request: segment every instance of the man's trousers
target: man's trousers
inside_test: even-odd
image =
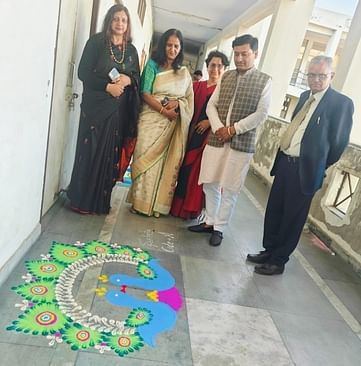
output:
[[[264,226],[263,247],[272,254],[268,262],[274,264],[283,265],[288,261],[291,254],[295,249],[297,245],[307,218],[313,196],[303,194],[301,189],[299,173],[299,158],[291,157],[281,153],[280,158],[268,201],[265,215]]]

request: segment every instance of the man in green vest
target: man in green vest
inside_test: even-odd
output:
[[[236,38],[232,44],[236,69],[225,72],[208,103],[207,112],[212,131],[209,136],[208,143],[203,153],[199,180],[199,184],[203,184],[206,201],[206,215],[203,223],[189,227],[190,231],[200,233],[211,233],[209,244],[213,246],[219,246],[223,239],[223,234],[231,217],[239,193],[243,186],[249,167],[250,161],[255,151],[256,128],[266,119],[270,103],[271,89],[271,80],[270,76],[257,70],[254,65],[258,52],[258,39],[251,35],[247,34]]]

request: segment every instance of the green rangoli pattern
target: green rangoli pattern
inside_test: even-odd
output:
[[[136,270],[141,277],[150,281],[158,277],[148,263],[153,258],[149,253],[139,248],[133,248],[127,245],[123,246],[96,241],[85,243],[68,244],[53,242],[48,255],[43,255],[41,260],[26,261],[26,266],[28,273],[24,278],[26,282],[11,289],[23,298],[22,304],[15,304],[23,311],[6,330],[46,336],[51,346],[57,343],[66,342],[72,350],[86,349],[92,347],[96,349],[101,353],[112,350],[120,356],[124,356],[132,352],[140,350],[144,345],[144,341],[137,331],[138,327],[147,326],[152,320],[153,316],[151,310],[141,307],[132,309],[124,321],[114,320],[89,313],[76,303],[72,296],[72,286],[77,276],[91,266],[112,262],[125,263],[136,266]],[[107,282],[107,276],[102,275],[100,278],[101,282]],[[105,289],[98,289],[100,293]]]

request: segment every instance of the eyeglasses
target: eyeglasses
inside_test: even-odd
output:
[[[309,73],[305,75],[310,79],[313,79],[314,80],[318,78],[318,80],[323,81],[325,81],[328,77],[330,74],[331,73],[325,74],[319,74]]]

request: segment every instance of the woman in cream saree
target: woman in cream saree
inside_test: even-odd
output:
[[[169,30],[162,35],[159,44],[159,48],[163,46],[166,62],[162,63],[157,62],[153,59],[149,60],[142,74],[141,89],[144,100],[143,108],[139,118],[138,127],[138,136],[131,167],[132,179],[132,185],[129,191],[127,201],[132,203],[132,210],[149,216],[153,215],[159,218],[159,214],[167,215],[170,210],[179,170],[184,156],[189,124],[193,113],[193,93],[191,76],[186,68],[178,66],[176,61],[180,61],[179,54],[183,60],[181,33],[175,30]]]

